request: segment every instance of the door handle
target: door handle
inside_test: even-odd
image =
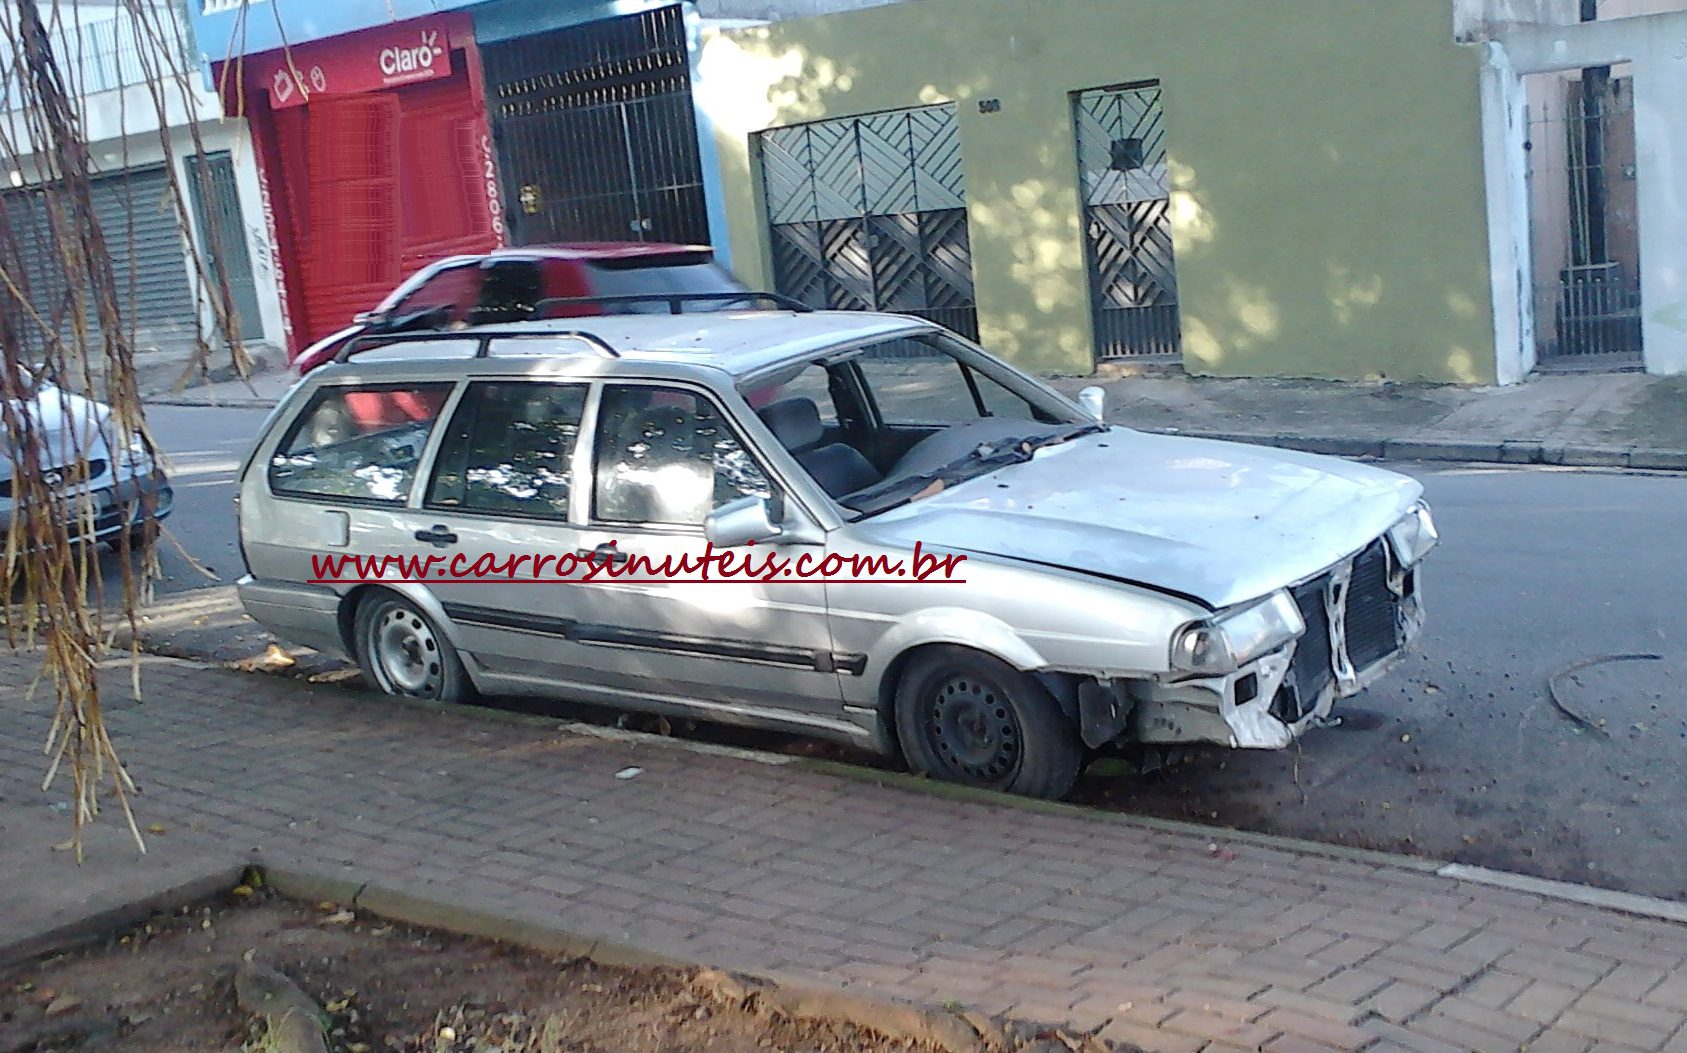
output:
[[[444,524],[436,524],[431,529],[415,531],[414,536],[416,540],[426,542],[438,547],[443,547],[456,544],[459,539],[457,534],[450,531]]]
[[[578,549],[575,554],[580,558],[595,562],[601,562],[606,561],[612,565],[622,564],[627,562],[629,558],[628,554],[622,551],[614,543],[604,543],[593,549]]]

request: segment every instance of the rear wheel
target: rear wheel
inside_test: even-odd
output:
[[[1047,691],[1031,677],[991,656],[955,646],[926,650],[912,660],[897,685],[895,705],[897,728],[905,757],[914,770],[943,780],[1037,797],[1060,798],[1072,788],[1082,767],[1085,752],[1076,731]]]
[[[461,661],[452,645],[423,612],[408,600],[384,590],[370,595],[359,604],[354,623],[354,640],[358,661],[366,679],[383,693],[448,702],[468,701],[474,693]]]

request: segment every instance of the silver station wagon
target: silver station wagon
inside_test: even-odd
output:
[[[1419,483],[1386,470],[1310,455],[1103,425],[1098,388],[1070,400],[943,328],[916,318],[857,312],[809,312],[766,296],[776,308],[687,310],[513,326],[492,326],[348,348],[300,381],[271,416],[241,472],[240,535],[248,572],[238,587],[248,613],[283,639],[356,658],[370,682],[384,692],[449,701],[480,694],[545,696],[817,735],[903,756],[914,770],[958,782],[1053,798],[1067,793],[1094,750],[1135,741],[1281,749],[1387,670],[1421,629],[1420,562],[1437,538]]]

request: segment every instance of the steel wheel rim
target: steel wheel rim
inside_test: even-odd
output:
[[[1005,692],[991,683],[963,675],[953,675],[938,683],[927,698],[924,726],[926,738],[939,764],[950,773],[981,783],[998,784],[1007,781],[1016,771],[1022,755],[1022,736],[1018,720]]]
[[[389,604],[379,611],[371,627],[371,663],[382,682],[381,687],[390,693],[430,698],[437,698],[443,684],[443,662],[439,644],[429,623],[419,614],[397,604]]]

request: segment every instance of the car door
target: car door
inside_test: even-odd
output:
[[[623,691],[687,695],[723,707],[776,708],[821,718],[836,718],[842,710],[837,670],[850,659],[833,653],[823,583],[817,580],[751,580],[683,564],[685,557],[700,558],[709,550],[702,525],[710,511],[742,496],[769,496],[769,477],[712,398],[703,391],[675,384],[605,384],[593,425],[591,521],[580,546],[622,563],[627,577],[588,585],[591,623],[580,630],[599,652],[593,666]],[[795,559],[805,555],[817,563],[824,550],[818,546],[772,543],[729,550],[736,559]]]
[[[578,439],[590,388],[588,384],[515,377],[470,380],[443,429],[426,487],[407,524],[421,554],[437,557],[427,585],[454,625],[461,644],[486,671],[551,687],[593,683],[589,660],[570,632],[585,614],[585,585],[558,581],[558,559],[580,547],[580,528],[570,522],[577,489],[574,478]]]
[[[326,384],[317,390],[277,442],[261,477],[254,474],[246,485],[255,486],[260,477],[272,500],[262,500],[260,493],[243,494],[242,530],[249,567],[256,577],[348,587],[368,571],[353,558],[401,555],[414,549],[412,517],[406,511],[433,430],[456,385],[454,381]]]

